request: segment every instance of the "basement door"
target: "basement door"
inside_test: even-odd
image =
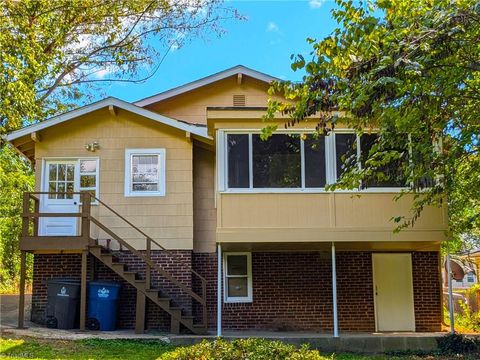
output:
[[[411,254],[403,253],[372,253],[373,275],[375,302],[376,324],[377,331],[415,331],[414,303],[413,294],[412,265]]]
[[[79,179],[78,172],[77,160],[49,160],[44,163],[42,185],[42,192],[72,192],[77,191]],[[78,218],[74,217],[45,217],[40,219],[40,224],[39,229],[40,235],[47,236],[74,236],[78,235]],[[41,195],[40,202],[40,211],[47,213],[77,213],[79,210],[79,196],[71,194],[49,194],[47,195]]]

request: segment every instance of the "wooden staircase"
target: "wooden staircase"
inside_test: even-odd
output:
[[[181,324],[191,331],[195,334],[205,334],[207,329],[205,324],[194,324],[194,316],[183,314],[183,308],[173,305],[173,299],[162,294],[162,290],[157,288],[150,288],[145,279],[141,279],[138,273],[133,271],[129,271],[127,265],[118,261],[114,255],[109,250],[102,246],[98,245],[89,246],[89,251],[94,257],[102,262],[106,266],[131,285],[137,290],[137,306],[142,306],[142,299],[138,300],[138,292],[147,298],[171,316],[171,333],[179,333],[179,325]],[[143,309],[137,309],[137,324],[136,328],[137,332],[142,332],[144,325],[144,320],[139,322],[140,313],[145,312],[145,308],[143,305]]]
[[[136,322],[135,329],[136,333],[143,333],[145,329],[146,298],[150,300],[171,316],[171,332],[179,334],[181,325],[195,334],[203,334],[207,333],[206,279],[199,274],[189,266],[185,267],[184,271],[191,274],[192,281],[197,280],[200,293],[194,291],[162,268],[161,264],[151,259],[152,246],[157,250],[168,252],[165,248],[105,203],[91,194],[86,192],[59,193],[47,192],[25,192],[23,199],[22,230],[21,243],[44,244],[51,250],[74,250],[82,252],[80,310],[80,329],[85,330],[86,315],[87,257],[89,253],[135,288],[137,292],[136,307]],[[94,201],[133,229],[145,239],[145,247],[140,250],[133,247],[130,243],[119,236],[91,214],[91,204]],[[62,237],[53,237],[39,235],[39,220],[43,217],[73,217],[81,219],[81,234],[76,236]],[[119,243],[122,253],[129,252],[139,259],[145,270],[145,277],[140,279],[140,274],[129,270],[126,264],[120,262],[110,250],[98,244],[96,239],[91,238],[91,224],[96,226],[111,239]],[[81,210],[77,213],[43,213],[39,211],[40,195],[67,194],[78,196],[81,200]],[[192,316],[186,313],[185,309],[174,304],[177,299],[168,296],[159,288],[152,288],[151,275],[152,269],[164,280],[170,284],[169,289],[173,288],[180,291],[191,303],[192,309],[201,310],[201,316]],[[21,247],[22,253],[22,277],[24,282],[25,272],[25,249]],[[23,327],[23,305],[21,304],[19,312],[19,327]],[[195,318],[201,319],[200,323],[195,323]],[[25,298],[21,290],[21,301]],[[175,253],[170,253],[171,257],[176,257]],[[20,288],[24,290],[24,283]],[[200,306],[194,306],[194,302]]]

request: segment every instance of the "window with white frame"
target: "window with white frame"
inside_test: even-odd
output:
[[[165,164],[165,149],[127,149],[125,155],[125,196],[165,196],[166,189],[165,178],[166,169]]]
[[[87,192],[98,198],[98,176],[99,168],[98,159],[79,159],[79,192]],[[92,203],[96,204],[96,200],[92,199]]]
[[[325,137],[311,134],[304,135],[289,133],[284,134],[274,134],[265,141],[261,139],[260,134],[227,134],[227,177],[227,186],[231,189],[282,189],[323,188],[326,183]]]
[[[227,133],[225,137],[225,171],[220,173],[224,177],[222,182],[226,189],[238,190],[249,189],[277,189],[281,191],[287,189],[307,190],[312,189],[322,190],[326,184],[336,182],[349,165],[363,167],[371,149],[377,141],[378,134],[366,134],[359,136],[352,132],[341,131],[325,136],[310,133],[304,134],[290,132],[274,134],[263,142],[259,133]],[[364,182],[362,188],[398,188],[406,186],[406,182],[401,170],[400,162],[408,159],[404,158],[377,169],[385,175]]]
[[[225,302],[252,302],[252,272],[251,253],[224,253],[224,288]]]

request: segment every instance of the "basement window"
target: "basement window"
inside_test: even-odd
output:
[[[146,196],[165,196],[166,191],[165,176],[166,169],[165,164],[165,149],[127,149],[125,156],[125,197]]]
[[[225,302],[230,303],[239,303],[252,302],[252,272],[251,253],[224,253],[224,292]]]

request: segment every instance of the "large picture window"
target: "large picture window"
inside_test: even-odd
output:
[[[227,180],[228,188],[235,189],[246,189],[250,188],[263,189],[281,189],[324,188],[326,181],[325,136],[320,136],[293,134],[274,134],[267,140],[262,140],[259,134],[227,134]]]
[[[125,157],[125,196],[165,196],[165,149],[127,149]]]
[[[252,302],[252,274],[251,253],[224,253],[224,284],[225,302]]]
[[[376,143],[378,138],[378,134],[364,134],[360,136],[355,133],[342,130],[326,136],[311,133],[303,134],[290,132],[274,134],[264,141],[258,133],[227,133],[225,137],[226,147],[225,172],[219,172],[225,176],[220,182],[227,189],[235,190],[282,191],[292,191],[323,190],[327,184],[333,184],[338,180],[349,166],[364,167],[370,151]],[[378,172],[363,182],[361,189],[397,189],[407,186],[405,177],[402,171],[402,162],[409,161],[405,152],[402,158],[387,165],[378,167]]]

